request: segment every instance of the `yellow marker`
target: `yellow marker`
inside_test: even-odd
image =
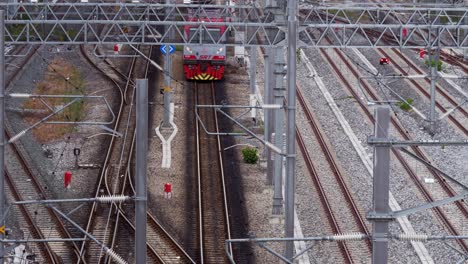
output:
[[[170,92],[171,90],[172,89],[168,86],[165,86],[164,88],[164,92]]]
[[[4,225],[0,227],[0,234],[1,232],[4,236],[5,234],[5,226]]]

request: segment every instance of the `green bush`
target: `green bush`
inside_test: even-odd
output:
[[[409,98],[407,99],[405,100],[407,101],[402,101],[397,103],[396,105],[401,109],[405,111],[409,111],[411,108],[412,103],[413,105],[413,99]]]
[[[437,71],[441,71],[442,70],[442,66],[443,62],[440,60],[426,60],[425,63],[428,67],[436,67],[437,65]]]
[[[258,158],[258,153],[257,149],[249,147],[243,149],[242,150],[243,159],[246,163],[253,164],[257,163],[259,156]]]

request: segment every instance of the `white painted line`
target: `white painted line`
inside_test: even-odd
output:
[[[302,232],[302,230],[299,219],[298,219],[296,207],[294,209],[294,237],[297,238],[304,238],[304,236]],[[294,263],[297,264],[309,264],[311,263],[307,252],[304,252],[302,255],[296,258]],[[294,241],[294,245],[296,253],[303,252],[307,247],[305,241]],[[285,176],[286,178],[285,158],[283,158],[282,174],[283,182],[284,183],[286,181]],[[284,198],[285,196],[285,186],[283,183],[282,189],[282,192]]]
[[[370,159],[370,154],[366,153],[365,148],[361,144],[357,137],[354,133],[349,124],[335,103],[333,98],[326,88],[322,80],[318,75],[303,50],[301,50],[301,57],[306,64],[307,67],[314,79],[317,85],[327,101],[328,104],[333,111],[340,124],[350,140],[362,161],[368,171],[369,174],[372,178],[372,162]],[[411,243],[422,263],[429,263],[433,264],[434,262],[423,243],[411,241]],[[400,217],[396,219],[405,233],[408,234],[415,233],[414,229],[409,221],[407,217]],[[392,211],[396,211],[401,210],[401,208],[391,192],[390,193],[389,205]]]
[[[378,74],[378,70],[369,62],[362,53],[357,50],[357,48],[351,48],[351,49],[360,59],[368,68],[372,73],[376,75]]]
[[[456,90],[460,93],[466,98],[468,97],[468,93],[464,91],[461,87],[452,80],[448,79],[447,78],[445,73],[441,72],[439,72],[439,75],[444,78],[446,78],[445,80]]]
[[[403,77],[406,77],[404,78],[413,79],[421,79],[428,78],[431,76],[423,75],[408,75]]]
[[[161,167],[164,168],[170,168],[171,166],[171,142],[174,138],[178,131],[178,128],[173,121],[174,107],[174,103],[170,103],[170,116],[169,121],[173,129],[173,133],[169,136],[168,140],[164,139],[163,135],[160,132],[160,126],[156,127],[155,131],[157,135],[160,139],[162,143],[162,152],[163,154]]]

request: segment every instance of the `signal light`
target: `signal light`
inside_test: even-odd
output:
[[[379,62],[380,62],[380,65],[389,64],[389,59],[387,58],[381,58]]]

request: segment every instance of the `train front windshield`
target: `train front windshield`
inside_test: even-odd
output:
[[[202,40],[201,42],[199,38],[201,34],[200,35],[200,30],[197,28],[191,28],[190,31],[190,43],[211,43],[215,42],[218,43],[221,37],[221,30],[218,28],[211,28],[203,29]]]

